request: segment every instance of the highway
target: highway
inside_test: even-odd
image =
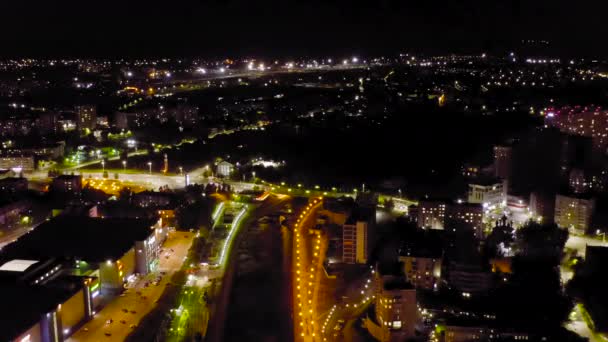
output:
[[[150,285],[145,288],[145,282],[161,275],[157,273],[151,274],[138,281],[133,288],[127,289],[124,294],[111,300],[103,309],[95,314],[94,318],[85,324],[66,341],[75,342],[123,341],[139,323],[143,317],[155,307],[155,303],[160,297],[173,274],[180,269],[192,242],[194,234],[187,232],[170,232],[162,248],[166,251],[175,250],[167,257],[160,257],[158,272],[163,271],[167,274],[162,277],[158,286]],[[112,323],[107,322],[111,319]]]

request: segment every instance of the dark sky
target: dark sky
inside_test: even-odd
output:
[[[145,55],[272,55],[340,53],[365,53],[405,51],[439,52],[452,51],[463,52],[490,49],[509,49],[522,39],[548,39],[556,52],[605,56],[608,51],[607,37],[608,27],[603,18],[608,12],[608,0],[553,1],[543,0],[364,0],[304,0],[292,1],[264,0],[167,0],[163,1],[117,0],[1,0],[0,5],[0,55],[9,56],[29,55],[42,56],[87,55],[111,57]]]

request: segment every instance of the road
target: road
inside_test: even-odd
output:
[[[320,336],[316,307],[317,303],[319,283],[320,265],[322,261],[319,255],[321,247],[321,239],[320,235],[311,235],[308,230],[316,224],[316,211],[321,207],[322,201],[314,199],[301,211],[293,228],[294,232],[293,249],[295,252],[292,262],[292,266],[295,271],[293,274],[294,310],[294,341],[316,341]]]
[[[158,286],[152,285],[144,288],[144,281],[155,278],[158,274],[150,274],[136,284],[134,288],[127,289],[123,295],[112,300],[100,311],[95,314],[94,318],[85,324],[66,341],[71,342],[77,342],[120,341],[124,340],[133,330],[132,325],[137,325],[145,315],[155,307],[155,303],[160,297],[173,274],[180,269],[192,242],[194,234],[187,232],[171,232],[163,246],[164,250],[175,250],[168,257],[161,257],[158,271],[168,272],[162,279]],[[110,319],[114,320],[111,324],[106,323]],[[130,312],[123,312],[126,308]]]
[[[594,246],[604,246],[604,247],[608,246],[608,242],[606,242],[599,238],[584,236],[573,235],[571,234],[568,239],[565,245],[565,248],[575,250],[577,255],[577,256],[584,257],[585,255],[585,249],[587,245]]]

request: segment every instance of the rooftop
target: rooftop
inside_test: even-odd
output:
[[[156,220],[149,219],[111,218],[99,218],[64,216],[60,216],[42,224],[12,244],[5,247],[0,255],[0,262],[7,262],[15,259],[40,260],[51,258],[76,258],[91,262],[100,262],[109,259],[117,259],[133,247],[135,241],[145,240],[152,232],[151,227]]]
[[[56,309],[59,304],[63,303],[81,289],[81,287],[63,288],[50,288],[35,286],[27,286],[12,284],[0,283],[0,300],[5,306],[6,310],[0,310],[0,340],[6,341],[10,341],[16,338],[25,331],[34,325],[40,320],[41,316]]]
[[[39,262],[36,260],[34,260],[14,259],[5,263],[0,266],[0,271],[22,272],[26,271],[29,267]]]

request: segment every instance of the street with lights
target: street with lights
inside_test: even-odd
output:
[[[69,342],[90,341],[121,341],[126,339],[138,325],[142,319],[155,307],[167,286],[171,286],[171,276],[180,269],[190,247],[194,234],[187,232],[170,232],[162,250],[166,251],[160,259],[158,270],[138,280],[133,284],[120,296],[112,300],[89,321],[84,325],[68,339]],[[151,284],[156,276],[160,278],[157,286]]]
[[[314,198],[302,211],[298,217],[293,228],[294,232],[293,248],[295,252],[293,260],[294,276],[294,336],[296,341],[312,341],[319,340],[320,332],[318,321],[318,313],[316,305],[319,287],[319,279],[320,269],[322,265],[321,250],[321,235],[311,235],[308,230],[313,227],[315,223],[315,213],[322,204],[322,198]]]

